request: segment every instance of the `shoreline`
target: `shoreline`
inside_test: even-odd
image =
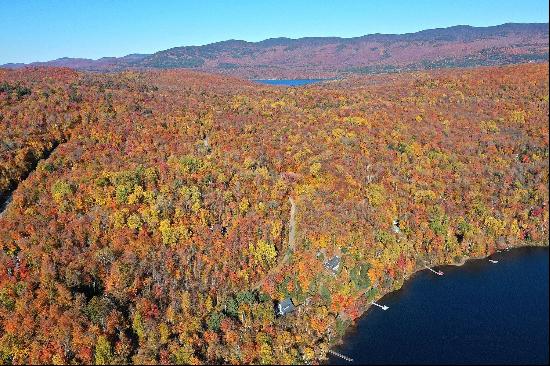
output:
[[[439,267],[462,267],[468,262],[482,260],[484,260],[492,256],[497,253],[512,251],[517,249],[534,248],[549,248],[549,243],[542,243],[536,244],[531,243],[522,245],[511,246],[506,249],[500,249],[499,250],[481,257],[471,257],[463,256],[459,262],[438,264],[430,268],[435,269]],[[319,363],[325,364],[329,359],[329,350],[333,350],[337,346],[343,344],[344,337],[351,327],[356,326],[357,321],[353,320],[346,328],[344,334],[329,342],[329,347],[326,352],[318,359]],[[398,288],[385,292],[381,292],[374,297],[373,302],[377,302],[378,301],[387,295],[394,293],[402,289],[405,284],[417,273],[428,270],[427,268],[420,268],[403,277],[403,282]],[[357,319],[364,317],[367,312],[373,305],[368,303]],[[362,300],[364,294],[361,294],[356,301]]]

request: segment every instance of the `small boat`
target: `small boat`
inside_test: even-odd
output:
[[[489,263],[490,262],[495,264],[499,262],[496,260],[489,259]]]

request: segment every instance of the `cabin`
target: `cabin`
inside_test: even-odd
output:
[[[290,298],[286,298],[284,299],[278,303],[277,308],[277,315],[282,316],[294,311],[296,309],[291,299]]]
[[[330,270],[335,274],[337,273],[340,267],[341,259],[339,256],[336,256],[331,259],[325,262],[324,264],[325,268],[329,269]]]

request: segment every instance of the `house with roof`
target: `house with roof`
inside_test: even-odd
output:
[[[340,256],[334,256],[334,257],[324,263],[325,268],[329,269],[331,271],[335,274],[337,273],[340,267],[341,261],[341,260]]]
[[[294,311],[296,308],[293,303],[291,299],[292,298],[286,298],[282,300],[277,304],[277,315],[282,316]]]

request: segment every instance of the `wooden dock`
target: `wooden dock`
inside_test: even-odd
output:
[[[426,265],[425,264],[425,268],[438,275],[441,276],[443,275],[443,272],[441,271],[436,271]]]
[[[389,309],[389,307],[385,305],[381,305],[375,302],[371,302],[371,304],[380,308],[385,311]]]
[[[343,359],[348,362],[353,362],[353,359],[344,355],[341,354],[337,352],[332,350],[328,350],[329,353],[342,359]]]

